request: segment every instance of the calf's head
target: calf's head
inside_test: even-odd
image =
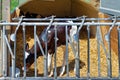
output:
[[[28,71],[29,67],[33,64],[34,61],[34,53],[33,53],[34,51],[33,52],[31,51],[32,48],[31,49],[29,49],[29,44],[27,43],[25,48],[27,49],[25,51],[26,70]],[[22,70],[25,70],[25,67],[22,67]],[[34,48],[34,47],[33,47]]]

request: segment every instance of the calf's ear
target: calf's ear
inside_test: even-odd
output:
[[[27,42],[25,47],[26,51],[29,50],[29,44]]]

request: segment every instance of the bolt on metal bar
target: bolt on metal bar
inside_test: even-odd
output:
[[[35,43],[34,50],[34,54],[35,52],[34,57],[34,67],[35,73],[34,71],[35,75],[34,73],[35,77],[37,77],[37,53],[36,48],[37,50],[36,44],[37,46],[36,41],[37,43],[36,36],[36,25],[34,25],[34,45]]]
[[[65,56],[66,61],[67,71],[66,70],[67,74],[67,77],[69,77],[69,66],[68,61],[69,63],[68,56],[69,56],[68,49],[68,26],[65,26],[65,30],[66,40],[66,53],[65,51],[66,56],[65,54],[66,58]]]
[[[120,29],[118,25],[117,29],[118,33],[118,58],[119,70],[119,76],[118,76],[120,80]]]
[[[98,77],[102,76],[101,75],[101,64],[100,51],[100,26],[98,24],[97,29],[97,48],[98,52],[97,50],[98,56]]]
[[[55,32],[55,38],[54,36],[55,42],[55,48],[54,61],[54,78],[57,79],[57,66],[56,62],[57,58],[56,60],[57,52],[57,38],[58,40],[57,35],[57,28],[56,30],[57,25],[56,24],[54,28]]]
[[[25,50],[26,46],[26,35],[25,37],[26,33],[26,31],[25,24],[22,28],[23,32],[23,50],[24,62],[24,68],[23,77],[26,78],[26,62],[25,55],[26,53],[25,52],[26,48]]]
[[[88,68],[87,73],[87,78],[90,79],[90,25],[88,25],[87,28],[87,33],[88,37],[87,42],[87,70]]]

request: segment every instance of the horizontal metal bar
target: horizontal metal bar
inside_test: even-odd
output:
[[[26,77],[25,80],[54,80],[54,77]],[[85,79],[83,76],[83,78],[69,77],[59,77],[55,80],[85,80],[89,79],[85,77]],[[96,77],[94,78],[90,78],[90,80],[119,80],[119,78],[112,78],[102,77],[104,78],[100,77]],[[10,79],[20,80],[24,80],[24,78],[22,77],[15,78],[7,77],[3,77],[1,78],[0,79],[1,80],[5,79],[9,79],[12,80]]]
[[[84,18],[82,17],[77,17],[75,18],[55,18],[54,21],[69,21],[70,20],[75,21],[82,20]],[[23,21],[50,21],[52,19],[50,18],[24,18]],[[108,18],[86,18],[87,21],[92,20],[92,21],[103,20],[113,20],[114,18],[115,17],[110,17]],[[19,21],[21,19],[19,18],[14,18],[11,20],[15,21]],[[120,20],[120,18],[117,18],[117,20]]]
[[[96,22],[86,22],[82,25],[85,26],[89,25],[92,26],[98,26],[96,25],[103,26],[110,26],[114,24],[111,22],[100,22],[102,23]],[[50,24],[49,22],[24,22],[19,25],[24,26],[22,25],[31,26],[35,26],[33,25],[40,26],[46,26]],[[61,22],[53,22],[52,25],[62,25],[60,26],[65,25],[81,25],[82,23],[81,22],[71,23],[63,22],[65,23]],[[18,24],[18,22],[10,22],[6,23],[0,23],[0,26],[17,26]],[[120,22],[116,22],[115,25],[115,26],[119,26],[120,24]]]

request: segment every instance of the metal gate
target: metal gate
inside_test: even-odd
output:
[[[2,43],[1,47],[4,47],[4,44],[7,44],[8,50],[7,54],[9,54],[10,52],[11,58],[11,66],[8,66],[9,69],[8,72],[4,71],[4,69],[2,70],[3,74],[3,75],[0,79],[26,79],[31,80],[35,79],[40,80],[49,79],[47,80],[58,79],[80,79],[84,80],[89,79],[96,80],[96,79],[100,80],[107,79],[107,80],[111,79],[118,80],[120,77],[120,54],[120,49],[119,51],[120,45],[120,28],[119,30],[120,22],[117,21],[120,19],[120,18],[113,17],[107,18],[88,18],[84,16],[75,18],[57,18],[53,16],[52,17],[42,18],[36,18],[38,19],[32,18],[24,18],[22,17],[18,19],[13,19],[18,21],[16,22],[1,22],[0,24],[2,31],[2,35],[4,43]],[[33,26],[34,28],[34,41],[35,45],[34,47],[36,48],[36,42],[38,42],[41,49],[42,50],[40,42],[36,33],[36,27],[41,26],[48,26],[47,29],[48,31],[52,24],[54,26],[62,25],[66,26],[66,65],[66,75],[65,77],[61,77],[57,76],[57,65],[56,61],[57,57],[56,58],[57,52],[58,51],[55,51],[54,58],[54,76],[52,77],[48,77],[47,59],[47,55],[44,55],[44,76],[38,76],[37,73],[37,57],[36,50],[35,51],[34,74],[35,75],[30,77],[26,76],[27,71],[25,69],[22,74],[20,70],[16,68],[16,45],[16,38],[17,32],[21,26],[23,33],[23,42],[24,42],[23,47],[24,45],[23,50],[24,60],[23,64],[24,68],[26,68],[25,53],[25,47],[26,39],[25,34],[26,36],[25,30],[26,32],[26,26]],[[86,77],[81,76],[80,73],[80,54],[81,50],[80,49],[80,45],[83,44],[79,42],[79,33],[84,25],[85,28],[86,26],[87,34],[87,50],[86,48],[87,54],[87,62],[86,67],[87,65]],[[89,58],[93,55],[91,54],[90,53],[90,48],[94,45],[90,45],[90,28],[91,26],[95,27],[97,30],[96,34],[97,46],[97,53],[96,53],[98,56],[97,62],[98,66],[97,72],[98,70],[98,75],[97,77],[93,77],[90,75],[91,71],[91,65],[92,65],[90,61],[91,59]],[[110,36],[111,30],[115,27],[117,27],[118,35],[118,60],[118,66],[115,67],[118,67],[118,73],[117,77],[113,77],[112,74],[112,66],[111,45],[112,47],[110,40],[111,40]],[[68,58],[69,55],[68,50],[68,45],[70,42],[70,47],[71,47],[75,56],[75,66],[76,70],[74,78],[69,75],[69,66],[70,68],[68,61],[69,61]],[[74,47],[69,39],[69,34],[68,36],[67,29],[68,26],[78,26],[78,31],[77,29],[76,35],[74,39],[77,44],[76,49]],[[10,27],[17,26],[14,33],[14,46],[12,49],[5,30],[6,25],[7,26],[12,26]],[[100,54],[101,54],[100,49],[101,46],[104,50],[105,56],[106,56],[107,74],[105,77],[101,76],[101,59],[102,61]],[[109,30],[107,34],[103,37],[101,35],[100,27],[102,27],[103,26],[109,26]],[[105,39],[107,42],[108,49],[107,50],[104,44],[102,38],[106,38]],[[100,22],[100,20],[111,20],[114,22]],[[57,50],[57,40],[55,40],[55,50]],[[55,30],[55,39],[57,39],[57,33]],[[0,48],[3,49],[3,54],[7,53],[6,52],[4,48]],[[73,23],[69,23],[66,21],[73,21]],[[45,51],[47,54],[47,48],[46,51]],[[3,59],[5,59],[4,57],[3,55]],[[67,41],[69,40],[69,42]],[[46,46],[47,47],[47,43]],[[32,21],[34,22],[31,22]],[[8,74],[9,73],[11,74]]]

